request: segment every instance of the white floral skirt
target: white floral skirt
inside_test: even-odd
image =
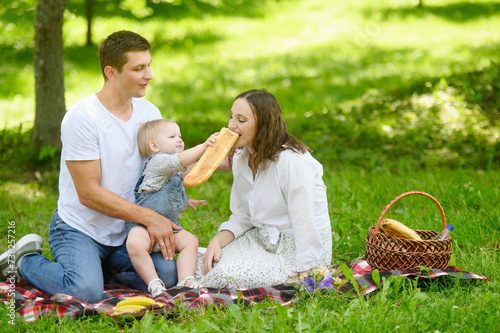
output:
[[[207,275],[203,276],[201,269],[203,258],[203,253],[199,252],[196,274],[197,280],[206,287],[219,288],[234,288],[238,289],[262,287],[284,283],[288,279],[297,275],[295,256],[296,252],[294,234],[280,234],[277,244],[270,244],[268,236],[262,236],[257,228],[253,228],[227,245],[222,250],[220,261],[214,264],[213,268]],[[332,242],[331,229],[329,227],[318,230],[323,247],[322,260],[326,265],[331,265],[332,255]]]

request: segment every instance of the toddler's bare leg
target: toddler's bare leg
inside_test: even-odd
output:
[[[187,231],[183,230],[175,234],[176,249],[179,254],[177,260],[177,264],[178,280],[180,281],[184,280],[187,276],[194,276],[196,268],[198,252],[198,239],[194,235]],[[186,286],[190,287],[196,280],[190,280],[186,282]]]
[[[144,228],[140,227],[133,227],[130,231],[127,240],[126,247],[133,265],[136,271],[146,284],[148,285],[151,280],[159,278],[157,274],[149,252],[148,252],[150,244],[150,239],[148,231]]]

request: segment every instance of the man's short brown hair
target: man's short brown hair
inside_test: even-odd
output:
[[[145,38],[134,32],[125,30],[121,30],[113,33],[100,43],[99,48],[99,59],[102,73],[106,81],[107,79],[104,69],[108,66],[114,67],[120,73],[128,60],[126,52],[133,51],[146,51],[151,49],[151,45]]]

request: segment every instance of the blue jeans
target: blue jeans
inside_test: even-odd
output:
[[[49,242],[54,262],[39,253],[35,253],[24,256],[21,263],[21,274],[23,279],[44,291],[52,294],[61,293],[68,294],[90,303],[97,302],[103,298],[104,283],[116,283],[132,288],[147,291],[147,286],[135,271],[129,257],[125,244],[118,247],[105,246],[98,243],[88,236],[66,224],[59,216],[56,209],[49,228]],[[161,253],[152,253],[151,256],[158,274],[168,288],[174,286],[177,282],[176,262],[164,260]]]

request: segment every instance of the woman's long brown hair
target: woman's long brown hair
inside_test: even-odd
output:
[[[242,93],[234,99],[246,99],[250,106],[256,118],[257,134],[253,142],[253,153],[251,157],[256,168],[261,170],[265,169],[267,161],[276,161],[280,152],[289,149],[299,153],[311,152],[311,150],[301,141],[288,132],[286,124],[283,117],[281,108],[275,96],[263,89],[253,89]],[[230,161],[236,150],[233,149],[230,153]]]

